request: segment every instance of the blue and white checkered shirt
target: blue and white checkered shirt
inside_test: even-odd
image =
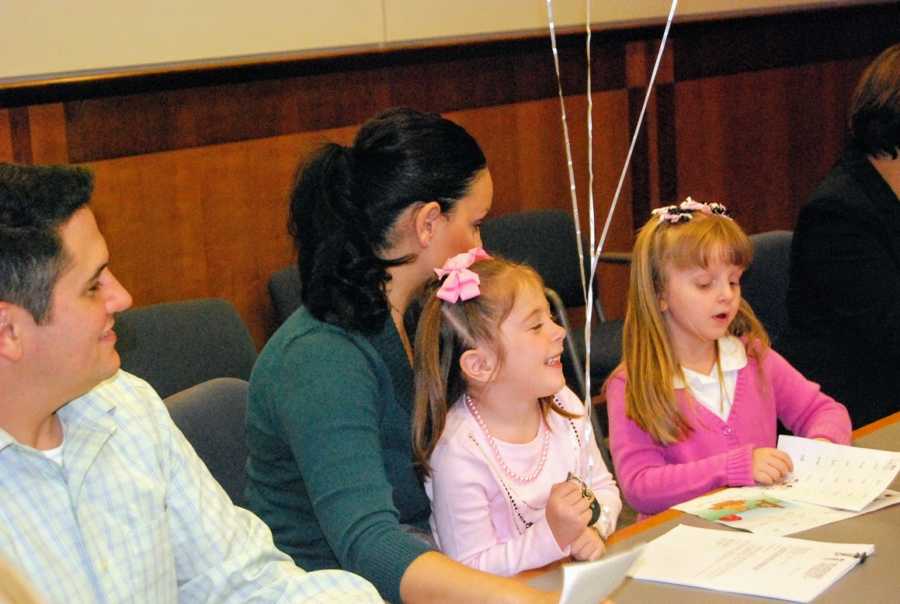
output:
[[[164,404],[148,384],[123,371],[58,411],[64,430],[62,466],[40,452],[19,443],[0,429],[0,555],[17,566],[50,604],[138,602],[145,603],[242,602],[382,602],[374,588],[362,578],[341,570],[305,572],[274,547],[270,530],[254,515],[234,506],[170,418]]]

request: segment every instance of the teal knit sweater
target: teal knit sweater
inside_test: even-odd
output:
[[[247,440],[249,449],[247,498],[249,507],[265,521],[273,531],[276,545],[306,570],[342,567],[371,580],[385,599],[400,603],[399,582],[408,565],[429,547],[400,528],[403,523],[428,531],[429,502],[412,466],[410,417],[413,376],[398,333],[389,319],[381,333],[365,337],[319,321],[302,308],[292,315],[267,343],[251,374],[247,422]]]

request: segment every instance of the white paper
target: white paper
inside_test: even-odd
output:
[[[839,544],[784,537],[772,537],[740,532],[705,529],[679,525],[646,546],[642,555],[628,573],[636,579],[655,581],[729,592],[803,602],[811,601],[860,562],[863,556],[874,554],[874,544]]]
[[[631,550],[617,554],[606,556],[594,562],[577,562],[563,565],[563,586],[560,604],[596,604],[601,601],[619,586],[626,576],[627,571],[638,557],[643,549],[643,545],[639,545]]]
[[[778,448],[791,456],[794,470],[783,483],[766,488],[769,494],[777,498],[803,502],[859,512],[871,503],[888,488],[900,469],[900,453],[841,445],[810,439],[781,435],[778,441]]]
[[[768,488],[754,487],[743,487],[726,489],[673,506],[677,509],[726,526],[759,534],[774,536],[784,536],[860,515],[900,503],[900,492],[887,490],[860,512],[842,510],[800,502],[795,502],[776,498]]]

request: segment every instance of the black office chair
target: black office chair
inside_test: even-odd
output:
[[[193,300],[159,304],[127,310],[117,316],[115,329],[118,337],[117,349],[121,358],[122,368],[149,382],[163,398],[213,378],[226,377],[248,379],[257,355],[256,348],[247,328],[231,303],[221,299],[198,299]]]
[[[786,330],[788,325],[787,305],[786,301],[790,269],[790,257],[793,232],[784,230],[777,230],[750,235],[754,250],[754,257],[751,265],[742,277],[742,297],[749,303],[768,332],[773,345],[777,350],[779,341]]]
[[[268,285],[268,289],[272,303],[276,321],[276,326],[280,326],[301,304],[301,283],[298,268],[296,264],[275,272],[270,278]]]
[[[248,455],[245,437],[245,424],[248,384],[245,380],[233,378],[217,378],[197,385],[168,397],[164,401],[174,422],[183,433],[212,474],[236,505],[244,506],[245,467]]]

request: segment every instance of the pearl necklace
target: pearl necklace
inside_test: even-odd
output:
[[[541,472],[547,460],[549,448],[549,434],[544,425],[543,417],[542,416],[539,430],[543,433],[543,439],[540,457],[537,467],[529,474],[524,476],[512,471],[504,460],[496,443],[486,424],[480,414],[475,403],[467,393],[465,396],[465,404],[473,416],[483,432],[487,440],[496,461],[507,476],[516,481],[522,483],[533,482]]]

